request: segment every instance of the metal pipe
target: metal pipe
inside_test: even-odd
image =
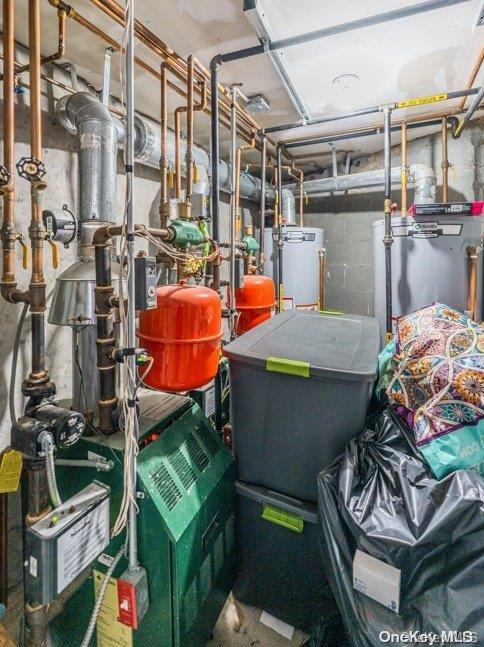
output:
[[[160,65],[160,78],[161,97],[160,120],[161,126],[160,149],[161,185],[160,205],[159,209],[160,219],[160,226],[165,227],[169,218],[168,193],[168,184],[167,180],[168,172],[167,146],[168,126],[168,105],[167,66],[166,61]]]
[[[457,125],[457,127],[452,129],[452,137],[455,139],[459,138],[465,125],[470,121],[475,112],[480,106],[481,102],[484,98],[484,85],[479,90],[478,94],[474,98],[463,118]]]
[[[279,313],[283,311],[283,293],[284,289],[283,284],[283,244],[284,246],[282,227],[282,215],[280,212],[280,208],[281,200],[278,201],[278,209],[276,213],[278,234],[277,239],[278,272],[277,279],[277,289],[278,309]],[[282,150],[281,146],[277,146],[277,194],[282,197]]]
[[[407,154],[407,126],[405,122],[401,126],[401,158],[402,163],[401,178],[401,214],[405,215],[407,211],[407,177],[408,173]]]
[[[15,27],[14,14],[15,0],[3,0],[3,49],[4,71],[3,94],[3,129],[4,133],[3,150],[3,165],[1,171],[0,189],[3,196],[3,219],[1,231],[2,249],[2,268],[1,293],[4,299],[11,302],[17,302],[20,295],[15,276],[15,242],[20,238],[15,229],[14,214],[15,200],[14,149],[15,115],[15,101],[14,97],[15,77],[14,55],[15,51],[14,31]]]
[[[391,247],[393,243],[393,239],[391,225],[391,125],[391,107],[387,105],[383,107],[384,123],[384,168],[385,172],[384,195],[384,204],[385,234],[383,239],[383,243],[385,247],[385,276],[386,298],[386,337],[388,343],[393,337],[392,304],[392,278],[391,255]]]
[[[442,150],[441,153],[442,163],[441,161],[442,173],[442,200],[445,204],[448,200],[448,172],[449,168],[448,157],[448,147],[447,124],[447,118],[443,116],[442,120],[441,143]]]
[[[210,64],[211,80],[211,163],[212,199],[212,238],[218,243],[220,239],[220,225],[219,221],[220,217],[219,204],[220,191],[219,168],[219,115],[218,92],[218,74],[219,62],[217,58],[213,58]],[[217,264],[212,264],[212,286],[216,291],[220,291],[220,266]]]
[[[181,113],[186,111],[186,106],[180,106],[175,109],[174,114],[175,145],[175,196],[177,200],[181,199],[181,162],[180,149],[181,127]]]
[[[58,47],[56,52],[41,59],[41,65],[43,65],[57,61],[65,57],[66,26],[66,21],[67,13],[63,8],[59,8],[57,13],[58,15]],[[20,66],[16,69],[16,73],[19,74],[29,70],[29,65],[28,64]]]
[[[241,156],[243,151],[254,149],[256,141],[255,138],[255,133],[253,133],[252,139],[250,143],[237,147],[236,155],[235,184],[235,200],[236,216],[236,220],[240,220],[239,208],[240,196],[240,185],[241,163]]]
[[[259,273],[263,273],[264,255],[264,240],[266,196],[266,169],[267,155],[266,151],[267,141],[264,130],[260,130],[261,150],[261,182],[260,203],[259,248]]]
[[[115,51],[111,46],[105,49],[104,63],[103,72],[103,82],[101,100],[103,104],[109,108],[110,87],[111,83],[111,61],[112,55]]]
[[[136,327],[134,259],[134,140],[135,133],[134,120],[134,20],[135,0],[131,0],[126,6],[126,59],[126,133],[125,148],[127,195],[126,208],[126,229],[127,263],[128,267],[127,286],[128,299],[127,308],[127,347],[129,352],[127,361],[131,378],[128,383],[127,405],[134,410],[133,421],[133,427],[134,442],[137,443],[139,434],[138,417],[136,410]],[[138,558],[137,516],[138,508],[136,503],[137,489],[137,463],[136,452],[132,454],[132,489],[128,520],[128,539],[129,567],[132,572],[139,567]]]
[[[194,59],[193,55],[189,55],[187,63],[188,63],[187,92],[187,132],[186,155],[185,159],[186,167],[186,195],[185,200],[187,203],[191,203],[191,199],[193,182],[193,144],[194,140],[193,123],[194,102],[193,98],[194,88]]]
[[[319,257],[319,310],[325,310],[325,276],[326,254],[326,250],[323,248],[321,248],[318,253]]]
[[[67,98],[65,106],[68,118],[75,126],[77,131],[78,153],[78,202],[79,218],[81,222],[92,220],[97,220],[101,222],[116,222],[116,216],[118,131],[117,124],[106,105],[88,92],[79,92]]]
[[[338,141],[381,134],[382,130],[381,126],[373,126],[370,128],[366,128],[362,130],[346,131],[340,131],[332,134],[324,135],[313,135],[309,137],[290,140],[285,141],[284,147],[288,149]],[[423,115],[413,120],[407,119],[404,120],[407,125],[407,129],[412,129],[440,125],[442,116],[446,116],[450,113],[446,112],[442,113]],[[392,125],[392,132],[399,131],[403,121]],[[477,93],[478,89],[473,89],[473,94]],[[294,160],[299,158],[298,155]],[[458,112],[453,114],[460,114]]]
[[[359,19],[342,23],[325,28],[255,46],[219,55],[221,63],[244,59],[263,53],[268,50],[273,51],[321,39],[334,35],[365,28],[375,25],[408,17],[418,14],[460,4],[470,0],[430,0],[416,4],[400,8],[392,11],[376,14]]]
[[[6,492],[5,493],[0,494],[0,603],[5,609],[8,604],[8,500]]]
[[[385,169],[376,170],[339,176],[337,185],[335,185],[333,177],[326,177],[308,180],[304,182],[303,189],[305,195],[318,196],[339,190],[343,191],[363,189],[371,187],[383,186],[385,182]],[[436,178],[434,170],[427,165],[417,163],[407,166],[407,181],[415,186],[414,203],[434,203],[436,192]],[[391,183],[396,186],[401,184],[402,166],[391,168]],[[300,185],[296,183],[284,185],[289,194],[293,192],[300,197]]]
[[[231,95],[231,129],[230,152],[231,177],[230,210],[230,246],[228,299],[229,303],[229,318],[230,340],[235,339],[235,317],[236,313],[235,300],[235,272],[236,250],[237,222],[238,213],[237,200],[237,186],[238,168],[236,162],[236,158],[238,151],[236,151],[236,119],[237,119],[236,106],[237,94],[239,87],[236,83],[230,87]]]
[[[484,60],[484,47],[482,47],[477,58],[470,75],[467,83],[465,88],[470,88],[472,87],[479,72],[481,67]],[[467,96],[464,96],[459,104],[459,109],[463,109],[466,102]]]
[[[469,262],[469,271],[468,290],[467,309],[472,320],[476,320],[477,312],[477,275],[478,253],[478,248],[475,246],[467,246],[467,251]]]

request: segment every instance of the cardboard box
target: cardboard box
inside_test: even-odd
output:
[[[400,588],[401,572],[402,571],[357,549],[355,555],[353,562],[353,588],[382,604],[397,613],[399,612],[400,598]]]

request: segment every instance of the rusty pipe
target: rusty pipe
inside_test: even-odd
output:
[[[449,168],[448,155],[448,143],[447,122],[447,118],[443,116],[442,121],[441,143],[442,149],[441,153],[442,181],[442,200],[445,204],[448,200],[448,172]]]
[[[247,144],[237,147],[236,156],[236,171],[235,194],[235,203],[236,221],[240,222],[239,214],[240,192],[240,184],[241,164],[241,160],[242,152],[248,150],[254,149],[256,144],[255,136],[255,132],[253,130],[251,141]]]
[[[407,184],[408,174],[407,151],[407,127],[406,122],[402,122],[401,127],[401,214],[405,215],[407,211]]]
[[[471,320],[476,320],[477,312],[477,276],[478,254],[478,248],[475,246],[467,246],[467,251],[469,262],[468,294],[467,305],[467,310],[469,311]]]

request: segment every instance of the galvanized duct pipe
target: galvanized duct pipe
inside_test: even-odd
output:
[[[78,189],[79,193],[78,210],[79,221],[98,220],[104,222],[116,222],[117,157],[118,147],[118,131],[116,124],[107,107],[95,97],[87,92],[80,92],[68,97],[65,105],[67,116],[76,128],[78,140]]]
[[[317,196],[337,191],[356,190],[385,185],[385,173],[383,168],[378,170],[333,177],[306,180],[303,185],[306,195]],[[414,203],[435,203],[436,187],[436,178],[434,170],[425,164],[416,163],[409,166],[408,173],[410,183],[414,185]],[[396,185],[401,183],[402,167],[392,167],[391,172],[391,183]],[[299,196],[299,185],[295,183],[285,184],[285,188]]]
[[[161,124],[147,117],[136,116],[135,121],[136,136],[135,143],[135,158],[138,163],[159,169],[160,163],[160,154]],[[240,174],[240,197],[255,201],[260,201],[261,187],[261,180],[244,171]],[[282,196],[282,215],[288,223],[295,223],[295,197],[289,189],[283,187]],[[201,147],[193,146],[193,161],[199,168],[199,177],[201,167],[203,176],[209,178],[210,168],[210,154]],[[219,165],[219,173],[220,189],[225,192],[230,193],[231,189],[231,174],[230,165],[221,159]],[[173,131],[168,130],[166,149],[166,156],[169,165],[174,165],[175,155],[175,136]],[[274,198],[274,188],[266,182],[266,200],[271,202]],[[180,150],[180,157],[184,160],[186,153],[186,142],[182,140]],[[195,185],[194,192],[199,192],[200,188]],[[210,187],[207,184],[207,195]]]
[[[99,169],[99,163],[95,156],[96,149],[88,148],[89,142],[98,144],[97,152],[104,151],[104,147],[109,148],[110,171],[103,176],[107,178],[92,195],[97,197],[91,200],[94,204],[86,207],[80,215],[81,221],[85,212],[94,207],[94,212],[109,211],[108,205],[116,191],[116,163],[111,163],[114,154],[113,137],[118,142],[122,140],[123,124],[111,115],[106,107],[93,95],[86,91],[61,98],[56,105],[56,114],[63,126],[71,132],[76,128],[79,135],[79,151],[88,158],[92,155],[94,164],[85,168]],[[148,117],[135,115],[135,162],[158,169],[160,168],[161,124]],[[240,197],[260,202],[261,180],[244,171],[240,174]],[[282,194],[282,214],[287,223],[295,223],[295,198],[291,191],[283,187]],[[203,167],[202,177],[210,178],[210,154],[198,145],[193,147],[193,159],[199,170]],[[220,189],[230,194],[231,180],[230,165],[221,159],[219,165]],[[175,166],[175,133],[168,129],[166,148],[166,157],[168,165]],[[80,189],[80,197],[88,190],[91,178],[79,175]],[[96,118],[100,123],[92,133],[81,138],[78,126],[78,122],[88,131],[90,124],[93,128]],[[202,181],[195,184],[194,191],[209,195],[209,186]],[[274,200],[274,191],[272,186],[266,182],[266,201]],[[186,159],[186,142],[182,140],[180,148],[180,158]],[[105,194],[104,200],[100,197]],[[110,218],[101,218],[106,221]],[[109,115],[109,126],[107,121]],[[81,167],[81,156],[79,162]]]

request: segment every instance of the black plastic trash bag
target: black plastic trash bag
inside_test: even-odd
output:
[[[357,647],[372,647],[385,644],[417,644],[416,636],[390,639],[388,635],[414,631],[434,637],[432,644],[427,637],[427,645],[457,644],[459,638],[470,638],[475,644],[484,645],[484,514],[484,480],[474,471],[456,471],[440,481],[433,478],[428,467],[415,448],[410,431],[390,407],[371,418],[366,430],[348,444],[344,455],[318,476],[319,517],[329,564],[328,573],[351,644]],[[354,590],[352,584],[352,565],[356,548],[401,570],[400,610],[398,614],[363,594]]]

